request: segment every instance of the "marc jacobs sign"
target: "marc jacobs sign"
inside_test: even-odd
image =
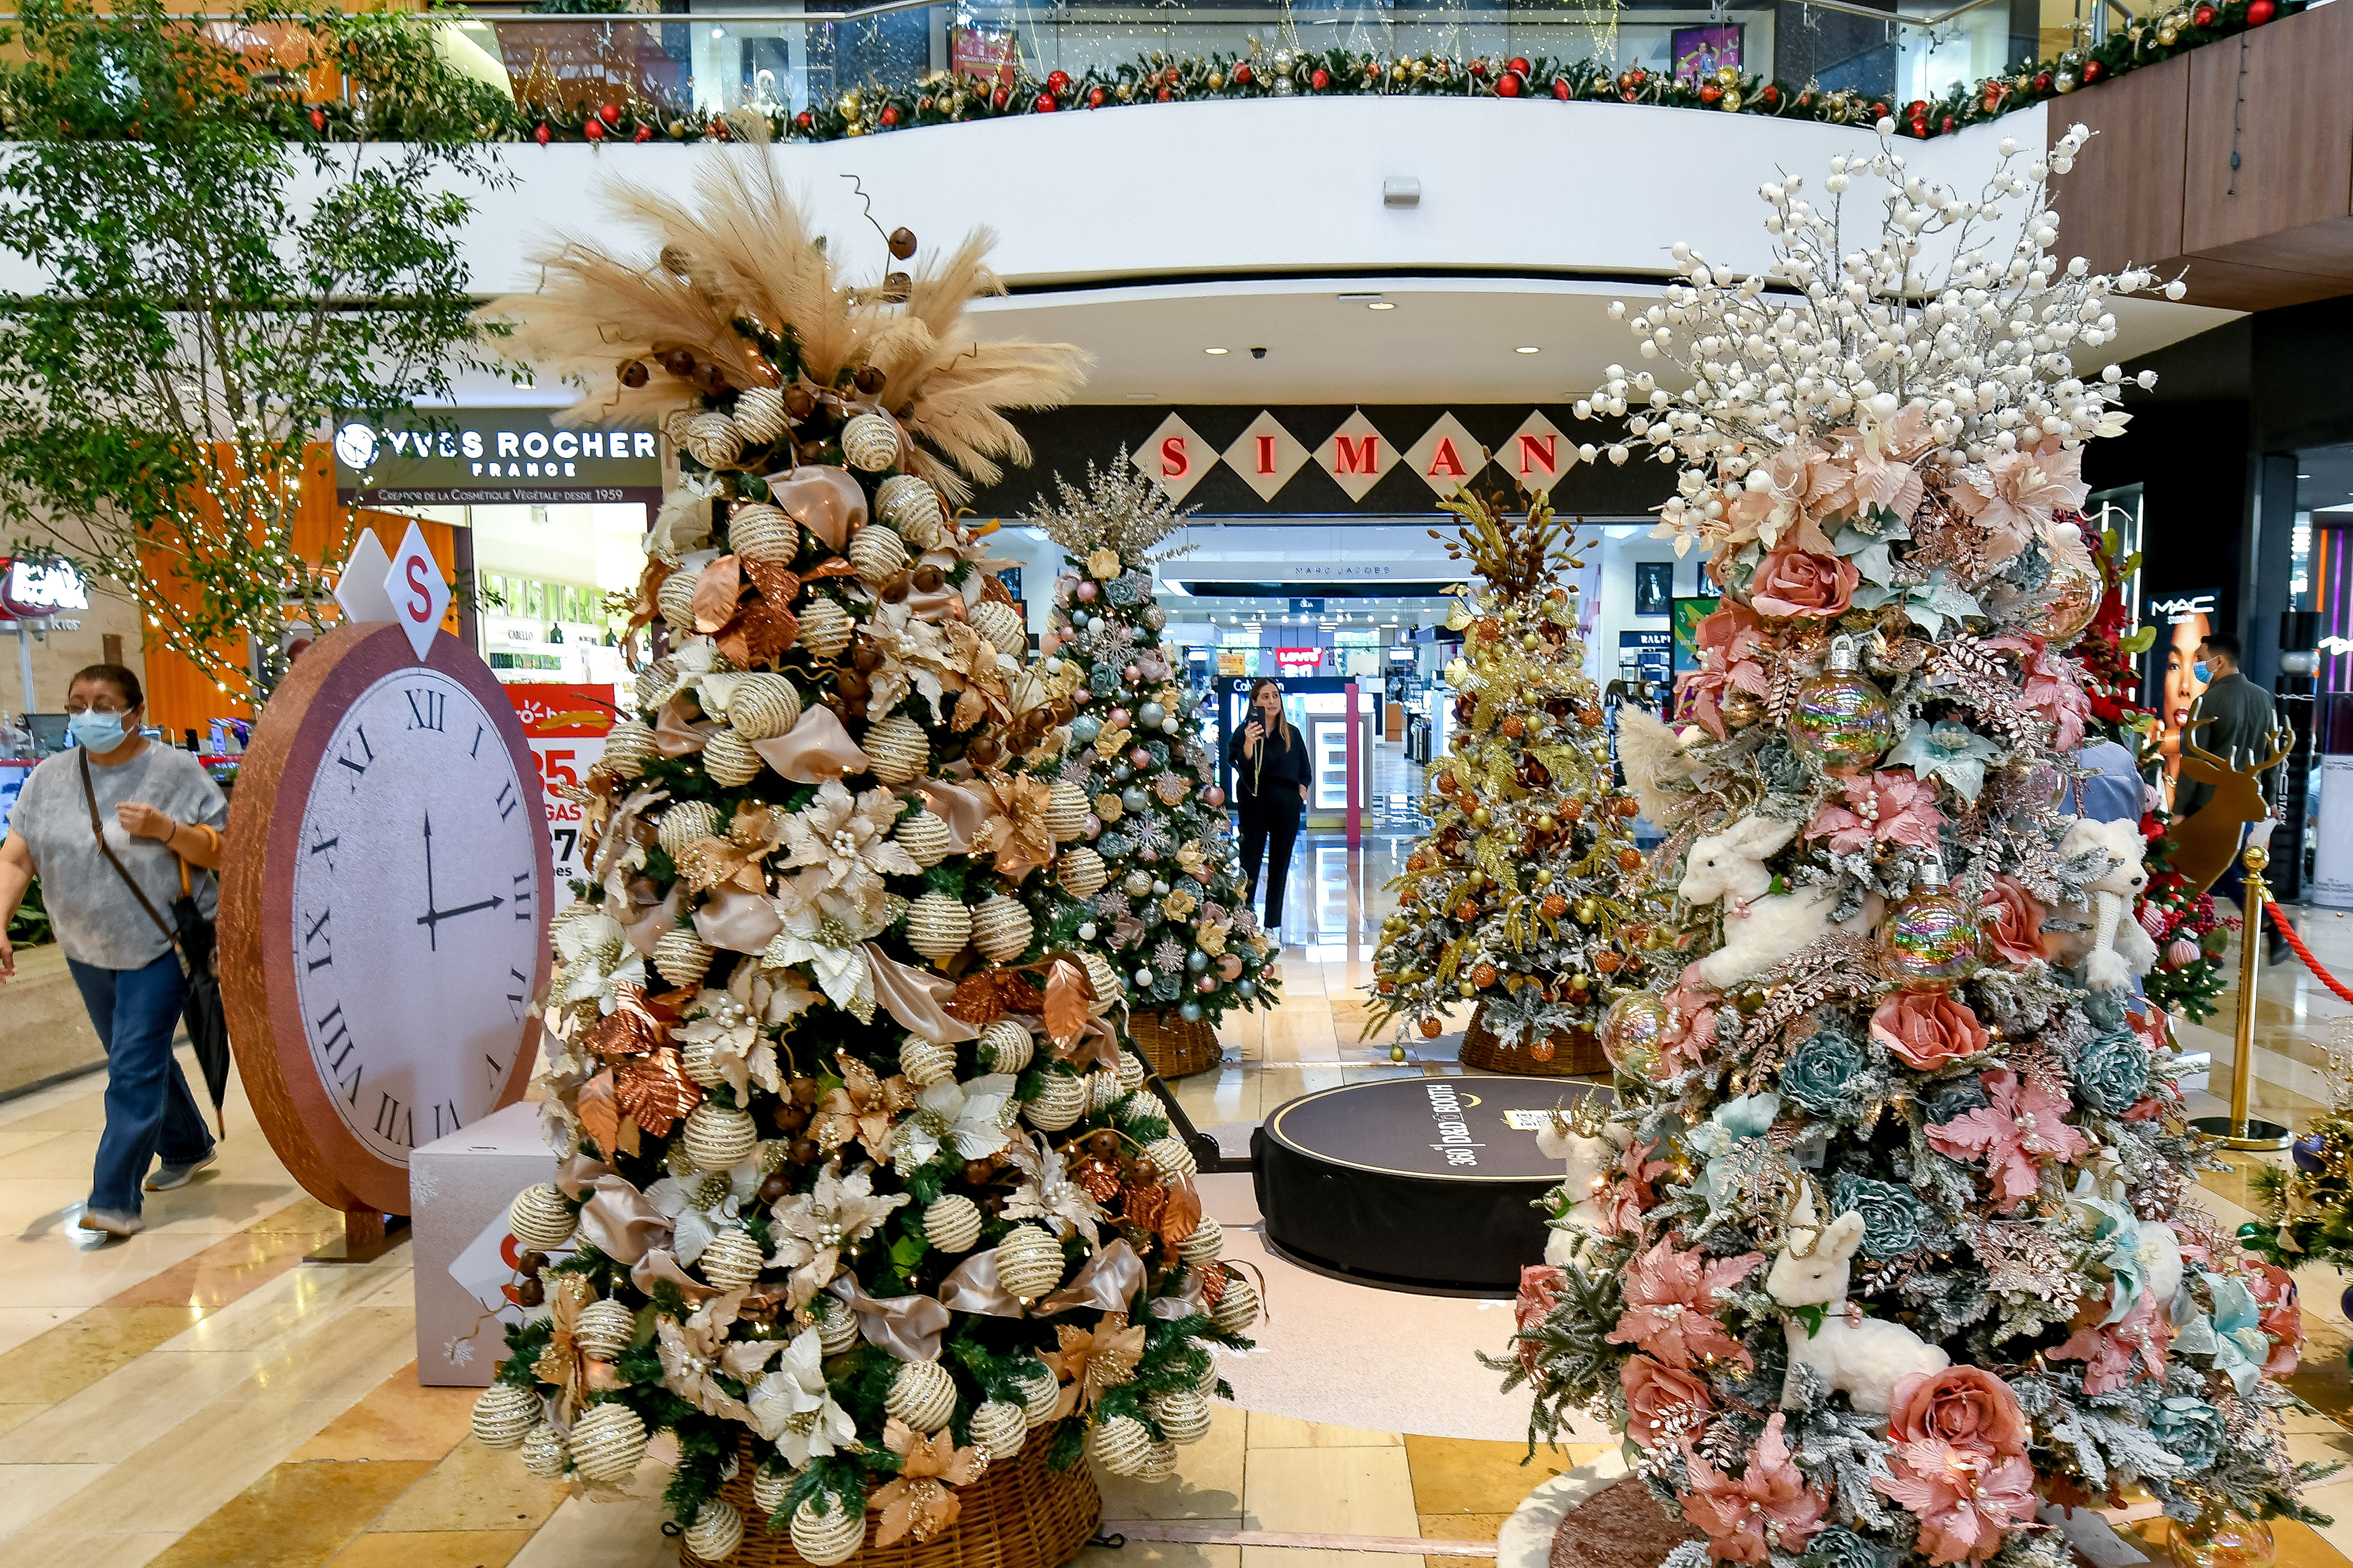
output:
[[[1210,445],[1179,415],[1171,414],[1130,458],[1176,500],[1181,500],[1219,462],[1225,463],[1263,500],[1270,501],[1308,465],[1319,467],[1355,502],[1395,468],[1403,464],[1441,500],[1493,466],[1508,480],[1530,489],[1550,489],[1578,462],[1594,460],[1595,447],[1573,443],[1541,412],[1532,412],[1500,448],[1489,450],[1450,412],[1416,436],[1381,429],[1359,408],[1311,447],[1269,411],[1262,412],[1222,452]]]
[[[333,441],[339,500],[367,505],[504,503],[658,502],[662,487],[658,437],[649,429],[593,430],[555,427],[546,408],[475,408],[380,416],[350,416],[338,426]]]

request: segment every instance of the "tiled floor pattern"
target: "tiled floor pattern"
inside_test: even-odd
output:
[[[631,1568],[676,1561],[653,1504],[663,1478],[651,1460],[628,1500],[598,1506],[571,1500],[467,1435],[471,1392],[416,1385],[408,1249],[364,1266],[302,1265],[300,1258],[335,1233],[334,1217],[300,1194],[234,1095],[221,1164],[189,1188],[150,1200],[150,1230],[129,1242],[92,1248],[71,1229],[103,1111],[92,1078],[0,1105],[0,1557],[13,1568]],[[1522,1464],[1522,1445],[1350,1428],[1219,1405],[1209,1438],[1187,1450],[1176,1482],[1106,1488],[1106,1520],[1171,1520],[1241,1530],[1485,1541],[1535,1483],[1601,1450],[1578,1444]],[[1303,843],[1288,917],[1282,1006],[1226,1029],[1227,1064],[1174,1086],[1197,1122],[1240,1131],[1299,1092],[1369,1075],[1461,1073],[1440,1052],[1392,1066],[1386,1040],[1358,1040],[1371,942],[1410,838],[1374,832],[1356,856],[1335,842]],[[2319,1105],[2317,1074],[2332,1018],[2353,1014],[2297,968],[2265,971],[2256,1035],[2257,1106],[2303,1123]],[[1393,1568],[1406,1558],[1366,1552],[1138,1542],[1084,1553],[1086,1568]],[[2321,1411],[2353,1423],[2345,1353],[2353,1338],[2333,1275],[2309,1268],[2303,1282],[2309,1351],[2293,1386]],[[2353,1473],[2312,1500],[2345,1522],[2321,1531],[2280,1526],[2281,1560],[2292,1568],[2342,1568],[2353,1548]],[[2353,1458],[2353,1436],[2318,1413],[2294,1418],[2295,1444],[2305,1457]],[[2320,958],[2353,974],[2353,925],[2308,910],[2302,922]],[[2234,1171],[2208,1177],[2204,1200],[2235,1226],[2244,1178]],[[1439,1348],[1452,1376],[1488,1384],[1467,1343]],[[2217,1089],[2227,1073],[2229,1037],[2218,1035]],[[1430,1568],[1472,1560],[1431,1556]]]

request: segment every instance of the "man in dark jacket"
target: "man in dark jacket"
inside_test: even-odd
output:
[[[2198,647],[2195,674],[2208,684],[2194,708],[2188,740],[2200,750],[2239,763],[2264,756],[2274,721],[2273,697],[2241,673],[2241,645],[2236,637],[2220,634],[2209,636]],[[2184,776],[2178,788],[2172,812],[2176,818],[2185,817],[2205,805],[2214,794],[2212,785]]]

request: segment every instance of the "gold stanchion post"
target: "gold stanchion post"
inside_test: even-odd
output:
[[[2270,897],[2263,873],[2269,864],[2266,845],[2259,839],[2250,842],[2242,854],[2245,889],[2242,900],[2242,947],[2230,1116],[2194,1118],[2190,1124],[2200,1132],[2220,1139],[2228,1149],[2245,1151],[2279,1151],[2290,1146],[2291,1129],[2250,1116],[2254,1018],[2260,980],[2264,907]]]

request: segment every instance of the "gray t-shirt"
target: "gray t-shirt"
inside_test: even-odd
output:
[[[117,972],[142,968],[164,955],[171,945],[98,848],[81,779],[81,752],[71,749],[44,760],[26,781],[9,821],[10,835],[27,844],[54,931],[69,960]],[[118,766],[91,766],[90,773],[108,845],[167,923],[181,889],[178,858],[158,840],[134,837],[122,828],[114,807],[125,802],[142,802],[179,820],[226,829],[227,797],[193,755],[150,742],[138,756]],[[191,879],[199,907],[209,917],[216,909],[217,887],[214,874],[191,867]]]

